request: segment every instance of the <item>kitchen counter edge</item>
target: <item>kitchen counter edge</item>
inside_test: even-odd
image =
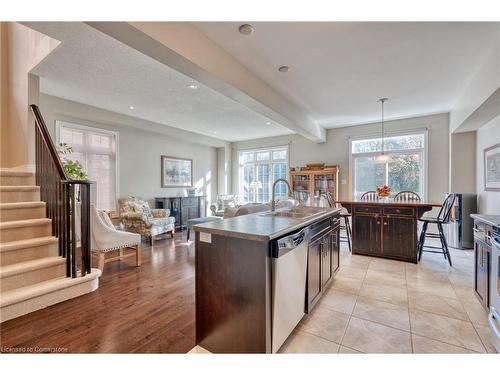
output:
[[[230,237],[256,241],[271,241],[299,229],[326,219],[340,213],[341,209],[339,208],[329,208],[323,213],[311,216],[307,218],[299,220],[290,218],[285,218],[290,221],[291,225],[270,234],[263,234],[247,233],[239,231],[233,231],[221,228],[214,228],[211,226],[218,224],[222,224],[224,220],[238,220],[239,218],[250,217],[250,216],[254,217],[258,220],[264,212],[255,213],[226,219],[220,221],[198,224],[193,226],[193,230],[195,231],[220,235],[224,235]],[[283,220],[283,217],[278,218]]]

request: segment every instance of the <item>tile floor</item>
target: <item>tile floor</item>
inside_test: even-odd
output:
[[[331,287],[310,315],[305,317],[279,351],[283,353],[496,353],[489,341],[486,312],[478,302],[473,292],[473,252],[450,249],[454,267],[449,266],[440,254],[423,253],[422,261],[418,265],[350,254],[345,243],[341,244],[341,267]]]

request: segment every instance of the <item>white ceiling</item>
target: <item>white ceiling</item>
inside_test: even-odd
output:
[[[194,25],[277,91],[309,114],[324,127],[329,128],[378,121],[380,117],[380,106],[376,99],[389,96],[390,100],[386,105],[386,118],[401,118],[450,111],[457,99],[477,68],[495,43],[499,43],[499,23],[358,23],[324,22],[306,23],[252,22],[256,32],[246,37],[238,32],[239,23],[229,22],[202,22]],[[284,74],[277,71],[280,65],[290,65],[290,71]]]
[[[26,25],[61,41],[61,45],[34,69],[33,73],[41,76],[41,92],[48,94],[147,120],[228,141],[235,141],[287,134],[291,131],[242,105],[143,54],[119,42],[83,23],[52,22],[50,23],[26,23]],[[198,89],[194,90],[189,88],[192,83],[198,85]],[[136,107],[131,111],[130,106]]]

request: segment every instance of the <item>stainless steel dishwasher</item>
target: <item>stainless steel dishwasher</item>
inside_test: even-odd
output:
[[[272,244],[271,250],[272,264],[272,349],[273,353],[277,352],[287,338],[305,314],[306,283],[307,279],[307,246],[309,229],[305,228],[300,231],[288,236],[275,240]]]

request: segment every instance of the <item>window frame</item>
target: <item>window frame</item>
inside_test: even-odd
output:
[[[244,166],[249,164],[253,165],[254,181],[257,176],[257,164],[268,164],[270,173],[269,184],[270,200],[272,195],[272,185],[274,182],[273,178],[274,176],[274,167],[275,163],[272,157],[273,151],[286,150],[286,157],[283,159],[279,159],[286,163],[286,180],[289,181],[290,150],[288,143],[287,145],[273,146],[268,147],[250,148],[238,149],[237,157],[238,169],[238,193],[244,200],[244,195],[243,186],[244,188],[243,180],[244,176],[243,175]],[[270,152],[270,159],[266,160],[257,160],[256,155],[253,161],[244,163],[240,163],[241,154],[249,152],[257,153],[260,152]],[[247,203],[254,203],[252,201],[244,202]],[[262,203],[268,203],[266,202],[259,202]]]
[[[422,179],[422,190],[419,194],[423,200],[427,200],[428,192],[428,128],[418,128],[420,129],[402,130],[396,130],[388,132],[384,132],[384,138],[400,136],[423,135],[424,137],[424,147],[422,148],[401,150],[390,150],[384,152],[387,154],[395,154],[404,155],[415,154],[416,152],[420,152],[422,156],[422,164],[423,168]],[[349,137],[349,195],[353,200],[354,196],[355,175],[354,160],[358,157],[372,157],[380,154],[380,151],[360,153],[353,154],[353,141],[376,139],[381,138],[380,132]]]
[[[75,123],[70,121],[60,120],[55,120],[56,140],[56,148],[60,143],[60,131],[61,127],[66,127],[79,130],[87,131],[109,135],[113,135],[115,138],[115,200],[113,210],[111,213],[117,213],[117,202],[119,195],[120,190],[119,181],[120,181],[119,174],[120,169],[119,166],[119,132],[81,124]]]

